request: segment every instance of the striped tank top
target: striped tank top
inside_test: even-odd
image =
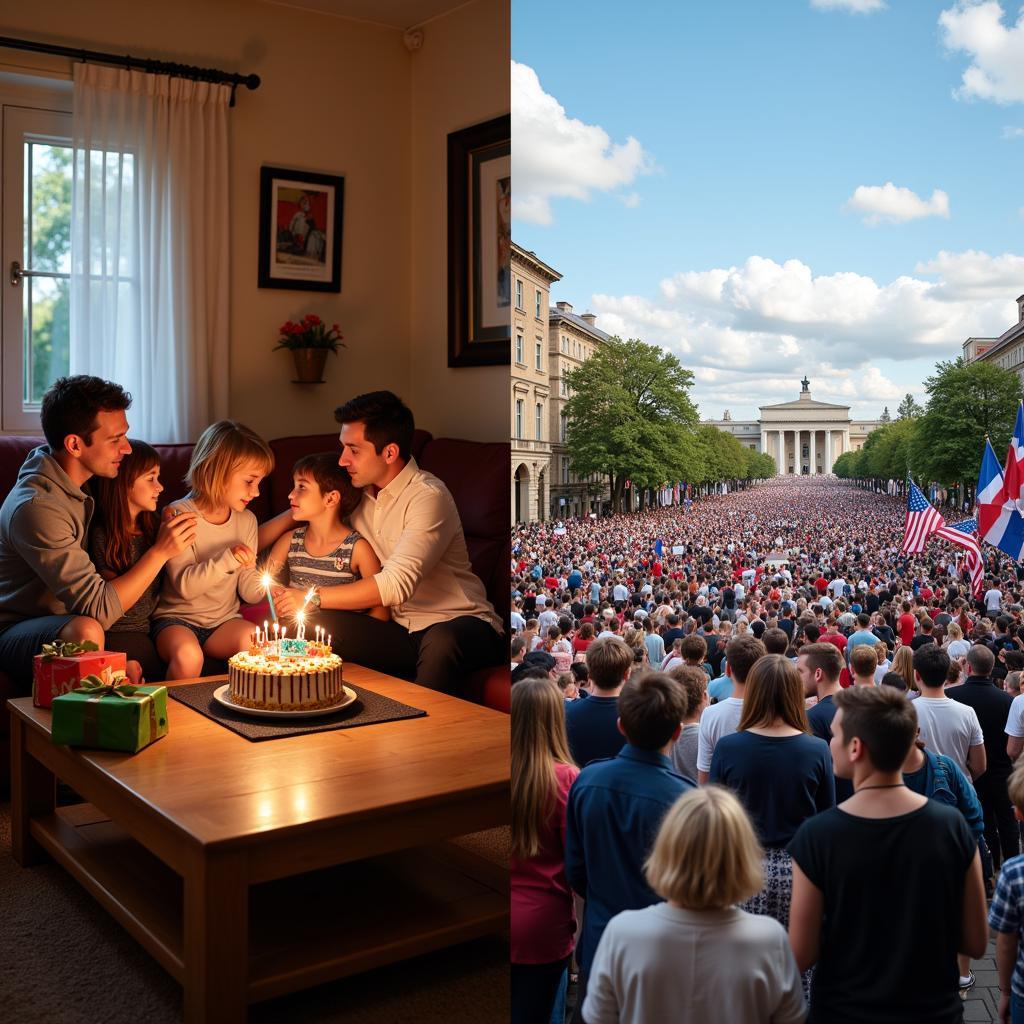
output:
[[[357,531],[350,532],[336,549],[323,556],[314,556],[306,551],[304,542],[306,527],[302,526],[294,531],[287,555],[290,587],[306,590],[311,586],[321,588],[350,583],[361,578],[352,568],[351,562],[354,545],[362,538]]]

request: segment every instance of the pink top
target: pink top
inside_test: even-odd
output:
[[[565,877],[564,853],[567,795],[579,771],[577,767],[556,763],[555,768],[557,783],[556,806],[540,835],[540,851],[536,857],[528,859],[512,857],[510,866],[511,886],[511,962],[521,964],[553,963],[569,955],[574,946],[575,920],[572,891]]]

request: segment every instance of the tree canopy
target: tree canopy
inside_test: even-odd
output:
[[[610,478],[614,510],[619,510],[627,478],[639,486],[657,486],[669,479],[695,480],[701,466],[693,439],[698,420],[697,410],[688,396],[694,377],[674,355],[640,340],[613,338],[599,349],[586,363],[565,375],[571,396],[566,404],[570,466],[579,477],[601,472]]]
[[[912,419],[920,416],[924,411],[920,405],[914,398],[912,394],[907,393],[897,409],[897,419]]]

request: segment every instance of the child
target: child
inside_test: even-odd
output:
[[[563,699],[567,702],[571,702],[579,699],[579,690],[578,685],[574,676],[571,672],[563,672],[558,676],[557,683],[562,693]]]
[[[687,791],[668,809],[643,869],[648,884],[665,902],[623,912],[612,918],[600,939],[591,969],[583,1010],[587,1024],[637,1024],[659,1020],[698,1022],[711,1020],[798,1024],[805,1019],[805,1005],[795,961],[783,927],[772,918],[748,913],[735,906],[762,887],[761,853],[754,831],[738,799],[718,786]]]
[[[125,614],[107,630],[105,644],[108,649],[124,651],[129,657],[129,675],[135,677],[136,670],[149,681],[158,681],[164,678],[164,667],[150,638],[151,618],[160,594],[162,568],[168,559],[182,552],[194,540],[196,515],[182,515],[162,529],[156,507],[163,488],[159,480],[160,460],[158,453],[145,442],[130,438],[132,451],[122,459],[118,475],[112,478],[94,477],[91,486],[97,509],[97,516],[89,538],[90,556],[99,574],[106,580],[127,579],[134,574],[150,576],[153,570],[146,562],[158,563],[159,568],[138,599],[125,610]]]
[[[998,1019],[1002,1021],[1024,1022],[1024,950],[1020,942],[1024,921],[1024,855],[1005,860],[1001,870],[989,913],[989,925],[996,933],[996,961],[999,978],[1000,997]],[[1024,765],[1019,765],[1012,773],[1007,784],[1008,795],[1014,807],[1014,815],[1018,821],[1024,821]]]
[[[294,486],[289,496],[293,519],[308,524],[284,533],[272,547],[267,570],[294,592],[291,601],[281,599],[279,610],[291,607],[302,608],[309,590],[312,586],[316,591],[308,606],[311,615],[322,606],[330,607],[330,588],[370,578],[380,572],[381,565],[370,544],[350,527],[349,518],[361,500],[362,492],[352,485],[348,472],[338,464],[337,456],[331,452],[306,456],[298,460],[293,469]],[[378,605],[367,612],[370,616],[386,621],[391,617],[388,609]],[[285,593],[275,591],[275,598],[285,598]]]
[[[191,547],[167,563],[165,580],[153,622],[153,635],[159,655],[168,663],[167,680],[194,677],[201,674],[205,655],[225,659],[246,647],[253,626],[239,615],[239,598],[251,604],[263,599],[265,592],[255,566],[258,530],[256,518],[246,507],[259,493],[259,481],[273,468],[273,454],[265,441],[247,427],[225,419],[206,428],[195,446],[186,480],[192,491],[183,499],[169,507],[171,516],[185,511],[198,513],[196,536]]]

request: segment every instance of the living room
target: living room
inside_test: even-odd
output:
[[[353,396],[380,389],[395,391],[412,408],[423,445],[435,444],[435,471],[453,491],[474,564],[498,565],[507,549],[507,368],[497,365],[449,365],[448,136],[509,114],[509,4],[503,0],[403,0],[381,5],[370,0],[306,0],[292,4],[247,0],[185,0],[171,8],[154,0],[111,0],[89,5],[54,0],[44,18],[26,6],[5,10],[1,32],[6,37],[260,76],[259,89],[239,88],[227,117],[228,266],[209,270],[222,284],[227,336],[212,340],[227,379],[206,383],[216,415],[242,421],[267,440],[288,439],[278,458],[302,453],[301,438],[313,438],[319,449],[338,447],[334,409]],[[53,862],[21,869],[5,851],[0,882],[12,911],[3,931],[0,991],[16,1020],[203,1019],[175,979],[77,884]],[[507,946],[493,936],[293,995],[252,1003],[249,1019],[384,1021],[403,1016],[418,1020],[499,1019],[507,1004]],[[343,178],[339,291],[260,287],[261,167]],[[69,58],[0,47],[0,97],[5,115],[27,109],[69,112],[73,102]],[[12,333],[7,314],[21,295],[9,286],[4,294],[2,488],[5,495],[14,479],[7,466],[41,430],[21,389],[25,369],[21,332]],[[339,325],[346,345],[327,359],[323,383],[295,383],[291,352],[275,349],[281,325],[310,314]],[[480,473],[455,442],[505,446],[505,460],[488,495]],[[50,934],[63,965],[55,975],[32,977],[29,938]],[[268,512],[281,512],[290,483],[266,481]],[[500,862],[501,837],[488,833],[466,845]],[[400,758],[403,744],[390,738],[372,756]],[[153,443],[186,445],[197,440],[192,436],[150,436]],[[349,972],[325,970],[312,984]],[[160,387],[135,400],[159,401]],[[304,797],[316,803],[316,786],[306,785]],[[5,237],[5,268],[15,259]],[[11,804],[5,803],[2,823],[6,832]],[[74,962],[89,948],[89,966]]]

